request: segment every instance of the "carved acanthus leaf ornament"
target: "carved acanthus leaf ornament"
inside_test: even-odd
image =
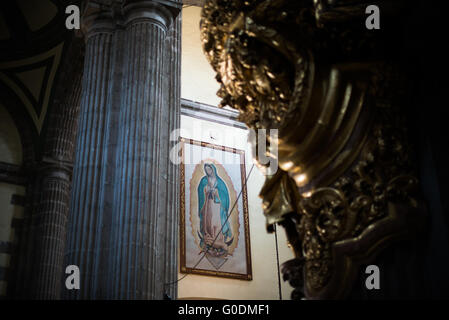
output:
[[[269,231],[276,222],[283,225],[296,258],[283,265],[283,275],[295,288],[292,298],[341,298],[350,292],[360,264],[372,261],[378,253],[393,240],[416,233],[422,223],[424,209],[419,198],[418,185],[402,108],[406,101],[408,84],[394,51],[401,33],[400,29],[392,27],[403,7],[401,1],[381,1],[377,4],[385,14],[382,21],[385,30],[370,31],[365,28],[365,1],[248,0],[207,0],[202,11],[201,34],[205,55],[217,74],[216,78],[221,86],[218,94],[222,99],[221,106],[228,105],[240,111],[240,119],[253,129],[279,129],[278,141],[267,141],[268,145],[278,142],[278,155],[267,152],[266,156],[276,157],[280,168],[273,176],[269,176],[260,194]]]

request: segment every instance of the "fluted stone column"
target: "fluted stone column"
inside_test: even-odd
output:
[[[119,152],[117,160],[116,186],[114,216],[114,232],[112,236],[116,253],[112,262],[114,277],[113,298],[130,299],[163,299],[165,276],[177,263],[165,257],[166,251],[176,251],[176,238],[167,240],[165,232],[168,213],[166,209],[168,185],[167,170],[169,144],[168,133],[172,125],[167,116],[170,108],[169,89],[164,80],[166,76],[164,66],[168,62],[166,57],[167,35],[172,24],[172,14],[166,7],[157,3],[147,1],[130,3],[124,7],[125,15],[126,60],[123,81],[123,93],[119,137]],[[167,271],[166,261],[172,264]]]
[[[73,174],[73,181],[70,210],[70,222],[68,239],[68,247],[66,251],[66,265],[77,265],[80,270],[80,290],[64,290],[64,298],[93,298],[97,297],[95,293],[101,272],[99,267],[101,250],[103,207],[105,174],[108,160],[107,156],[110,104],[112,65],[112,41],[115,26],[110,13],[101,11],[93,14],[84,19],[86,38],[86,47],[80,116]]]
[[[170,297],[174,299],[177,297],[177,287],[178,267],[177,262],[178,256],[177,243],[178,245],[179,219],[180,184],[179,167],[168,161],[163,161],[160,167],[160,173],[161,184],[165,185],[166,189],[160,210],[163,212],[164,222],[164,228],[159,230],[162,233],[161,238],[165,246],[163,250],[163,257],[165,274],[164,291]],[[166,55],[170,60],[165,66],[167,83],[169,96],[169,108],[162,107],[163,116],[161,121],[168,124],[162,132],[161,137],[161,141],[169,141],[170,150],[166,149],[163,158],[168,159],[169,157],[168,153],[178,142],[177,137],[172,136],[172,132],[176,129],[180,128],[180,114],[181,106],[180,102],[181,94],[180,90],[181,68],[181,36],[182,14],[180,13],[172,25],[167,38]]]
[[[43,157],[35,168],[36,176],[33,185],[28,188],[36,195],[35,204],[30,214],[31,224],[27,223],[26,233],[20,247],[20,254],[17,260],[17,273],[18,279],[15,283],[16,291],[13,295],[17,298],[48,299],[60,299],[62,285],[61,280],[63,272],[64,257],[69,209],[70,188],[75,140],[81,92],[81,82],[82,74],[79,70],[83,60],[82,52],[83,48],[82,41],[74,37],[66,42],[67,51],[61,63],[61,69],[55,89],[54,97],[43,148]]]
[[[162,299],[165,293],[176,297],[176,285],[164,285],[175,280],[177,275],[177,246],[179,182],[176,168],[169,161],[170,142],[169,134],[179,126],[180,110],[180,15],[181,2],[171,1],[126,1],[120,5],[88,8],[89,19],[85,19],[87,39],[80,121],[76,154],[70,212],[70,226],[65,264],[74,264],[80,268],[81,278],[80,290],[64,291],[64,298],[101,299]]]
[[[61,280],[63,269],[63,265],[66,234],[66,229],[69,209],[70,177],[72,169],[70,163],[65,164],[53,159],[44,159],[44,161],[39,169],[41,177],[40,203],[38,209],[37,244],[35,250],[36,256],[35,273],[34,271],[35,282],[32,298],[43,299],[59,299],[62,285]]]

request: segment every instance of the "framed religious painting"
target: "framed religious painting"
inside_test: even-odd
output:
[[[181,203],[180,236],[180,272],[247,280],[252,280],[249,226],[245,165],[245,151],[188,139],[181,138]]]

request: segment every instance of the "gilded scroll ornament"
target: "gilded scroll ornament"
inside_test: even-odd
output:
[[[405,75],[395,56],[390,53],[402,31],[391,26],[401,7],[401,1],[379,1],[378,5],[385,10],[385,31],[367,31],[363,19],[365,1],[249,0],[208,0],[204,5],[201,22],[201,34],[205,55],[217,74],[216,78],[221,86],[218,94],[222,99],[221,106],[228,105],[240,111],[240,117],[251,129],[279,129],[277,160],[280,168],[275,175],[268,177],[261,193],[268,229],[276,222],[284,226],[297,259],[284,263],[283,276],[295,287],[294,298],[341,298],[349,292],[359,263],[374,260],[377,253],[394,239],[416,232],[424,210],[419,198],[418,185],[405,120],[402,114],[408,86]]]

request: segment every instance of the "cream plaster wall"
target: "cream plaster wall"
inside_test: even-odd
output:
[[[236,300],[245,299],[251,300],[256,299],[279,299],[278,278],[278,269],[276,261],[275,235],[267,233],[262,207],[262,202],[258,194],[266,178],[255,167],[247,183],[249,220],[250,224],[250,235],[252,262],[253,280],[249,281],[194,275],[190,274],[178,283],[178,299],[195,298],[226,299]],[[215,74],[204,56],[201,45],[199,29],[200,14],[201,10],[199,7],[185,7],[183,10],[181,96],[182,98],[216,106],[220,100],[216,95],[219,86],[215,79]],[[224,125],[185,116],[181,116],[182,137],[188,138],[245,150],[246,156],[246,174],[250,172],[252,164],[251,151],[250,146],[247,142],[248,131]],[[278,228],[279,257],[281,263],[293,258],[293,253],[287,246],[285,234],[282,228]],[[282,299],[290,299],[292,288],[281,280]],[[178,273],[179,279],[185,274]]]
[[[219,88],[219,84],[215,79],[215,74],[212,68],[209,64],[202,50],[199,28],[200,16],[201,8],[193,6],[183,8],[182,39],[182,49],[181,82],[181,96],[186,99],[212,105],[219,105],[220,99],[215,95]]]

